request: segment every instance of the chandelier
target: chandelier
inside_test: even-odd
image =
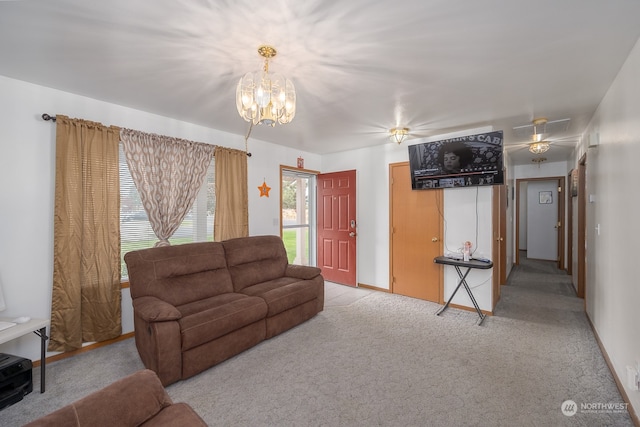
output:
[[[391,140],[400,144],[402,143],[408,134],[409,130],[408,128],[393,128],[390,130],[391,136]]]
[[[534,154],[542,154],[549,150],[550,146],[549,142],[545,141],[541,141],[539,142],[535,142],[530,144],[529,147],[529,151]]]
[[[238,112],[243,119],[254,124],[264,124],[274,127],[276,123],[283,124],[291,122],[295,115],[296,107],[296,97],[294,85],[290,80],[279,74],[269,73],[269,60],[277,55],[276,48],[267,45],[258,47],[258,52],[264,59],[264,66],[261,71],[249,72],[241,78],[237,86],[236,95],[236,103]]]

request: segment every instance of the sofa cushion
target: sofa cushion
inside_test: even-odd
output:
[[[226,293],[233,292],[233,288],[227,267],[224,249],[220,242],[202,242],[146,249],[130,252],[124,256],[129,270],[130,291],[133,299],[145,296],[153,296],[176,306]]]
[[[187,350],[208,342],[258,321],[264,319],[267,314],[267,305],[263,299],[256,297],[233,293],[229,293],[194,302],[177,307],[183,316],[179,321],[182,338],[182,351]]]
[[[280,278],[260,283],[243,289],[241,293],[252,296],[258,296],[266,301],[268,308],[267,316],[271,317],[282,312],[314,299],[318,297],[319,293],[324,291],[318,283],[289,277],[282,277]]]
[[[283,242],[279,236],[253,236],[241,238],[231,239],[223,242],[227,263],[235,291],[240,292],[246,287],[285,276],[288,261]]]

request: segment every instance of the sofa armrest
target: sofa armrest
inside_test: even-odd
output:
[[[175,403],[172,405],[166,407],[151,419],[141,426],[142,427],[163,426],[161,427],[176,426],[201,427],[207,427],[207,425],[201,417],[194,411],[192,407],[185,403]]]
[[[321,269],[316,267],[300,265],[288,264],[286,269],[285,276],[297,278],[305,280],[309,280],[314,278],[321,274]]]
[[[150,420],[164,409],[174,404],[154,372],[149,370],[142,370],[121,379],[87,396],[30,423],[28,427],[71,426],[136,426]]]
[[[174,321],[180,319],[182,316],[178,309],[172,305],[155,297],[149,296],[133,299],[133,305],[136,315],[143,319],[144,321],[149,322]]]

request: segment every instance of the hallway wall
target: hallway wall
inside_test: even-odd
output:
[[[640,73],[640,40],[636,45],[600,104],[590,123],[574,160],[574,167],[583,154],[587,154],[586,178],[587,200],[587,222],[586,226],[587,242],[586,307],[588,315],[613,365],[617,375],[622,381],[636,414],[640,414],[640,392],[628,389],[626,366],[635,364],[640,358],[640,289],[637,269],[640,234],[640,201],[638,185],[640,181],[640,169],[637,164],[640,157],[640,85],[637,80]],[[599,139],[599,146],[588,148],[589,138]]]

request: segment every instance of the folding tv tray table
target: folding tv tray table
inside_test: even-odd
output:
[[[493,263],[491,261],[487,262],[475,260],[465,261],[442,256],[434,257],[434,262],[438,264],[449,265],[454,266],[460,279],[458,284],[454,291],[445,304],[436,314],[438,316],[447,309],[450,303],[461,286],[465,286],[464,287],[471,300],[480,319],[477,325],[481,325],[486,317],[486,315],[482,313],[470,288],[466,282],[466,277],[472,269],[489,269],[493,267]],[[460,267],[466,267],[466,270],[463,275]]]

